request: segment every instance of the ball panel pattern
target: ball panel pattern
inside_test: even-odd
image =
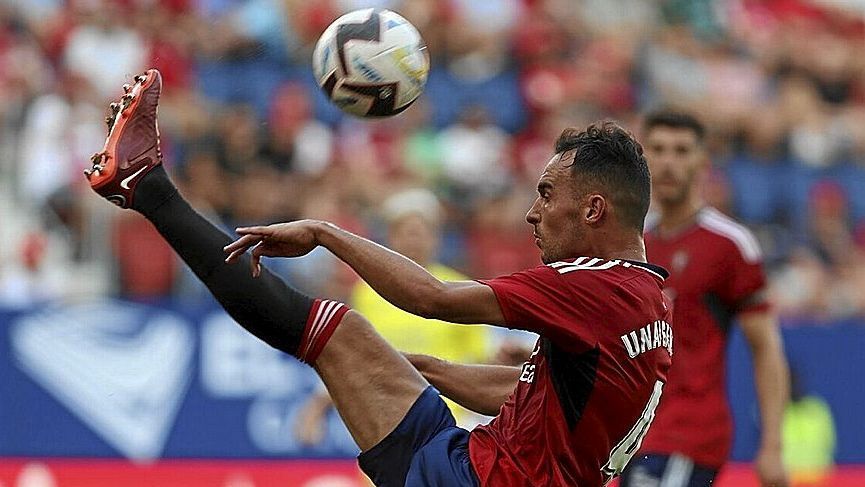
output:
[[[351,12],[339,18],[325,30],[318,42],[313,54],[313,70],[319,85],[332,102],[348,113],[362,117],[386,117],[400,113],[410,106],[423,91],[429,71],[429,59],[425,45],[419,33],[412,24],[394,12],[380,9],[364,9]]]

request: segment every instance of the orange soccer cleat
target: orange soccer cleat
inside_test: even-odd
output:
[[[162,77],[157,69],[150,69],[145,73],[135,77],[133,85],[123,85],[125,93],[117,103],[110,103],[111,113],[106,119],[108,126],[108,135],[102,150],[91,157],[93,167],[84,171],[92,188],[99,194],[122,208],[129,208],[132,204],[136,185],[146,173],[162,163],[157,118],[158,102],[162,87]]]

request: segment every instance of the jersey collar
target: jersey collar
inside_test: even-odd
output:
[[[637,267],[657,275],[662,279],[666,280],[669,276],[669,272],[667,270],[660,266],[649,263],[637,261],[629,260],[623,260],[629,262],[632,266]]]

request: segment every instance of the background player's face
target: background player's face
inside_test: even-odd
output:
[[[644,142],[644,151],[652,176],[652,194],[656,201],[664,206],[673,206],[684,203],[696,188],[698,179],[707,162],[705,150],[692,129],[657,126],[650,129],[646,134]]]
[[[434,257],[439,237],[437,227],[419,214],[408,214],[391,223],[389,230],[389,245],[395,251],[408,257],[423,266],[428,265]]]
[[[573,152],[569,151],[564,155],[556,154],[548,163],[538,182],[538,196],[526,216],[527,222],[533,225],[536,243],[541,250],[541,258],[544,263],[550,263],[580,255],[583,244],[583,230],[580,224],[582,194],[578,193],[576,181],[571,168],[566,166],[573,161]]]

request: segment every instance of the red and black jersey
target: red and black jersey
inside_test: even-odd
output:
[[[541,335],[530,359],[524,365],[517,388],[502,407],[498,416],[488,425],[472,430],[469,443],[470,458],[482,486],[513,487],[567,486],[599,486],[620,473],[637,448],[653,418],[671,360],[673,340],[670,308],[662,291],[666,271],[658,266],[635,262],[582,257],[574,260],[554,263],[483,282],[494,290],[508,327],[532,331]]]
[[[726,397],[725,371],[726,339],[732,318],[739,313],[766,310],[767,302],[764,295],[765,279],[761,263],[761,254],[757,241],[747,229],[712,208],[705,208],[698,213],[693,226],[668,237],[661,236],[652,228],[646,234],[646,245],[648,258],[671,271],[665,290],[674,303],[673,321],[676,325],[676,356],[655,422],[643,444],[642,453],[670,454],[677,453],[684,454],[700,465],[717,468],[727,460],[732,442],[732,421]]]

